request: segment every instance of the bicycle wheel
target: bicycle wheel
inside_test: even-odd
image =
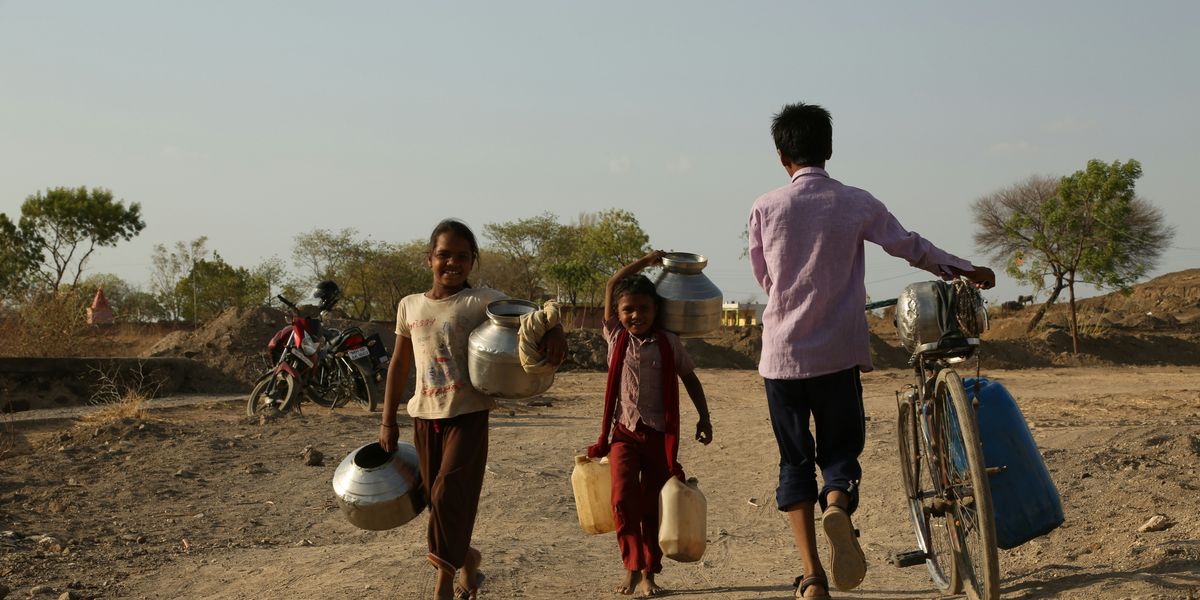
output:
[[[952,540],[944,510],[938,510],[939,492],[930,473],[936,472],[926,463],[931,455],[916,417],[916,410],[909,400],[899,400],[898,405],[897,432],[902,478],[910,515],[919,548],[926,555],[925,562],[935,587],[944,594],[956,594],[961,592],[962,586],[955,563]]]
[[[967,397],[960,377],[952,369],[944,369],[937,376],[935,394],[935,411],[945,416],[940,429],[941,455],[945,466],[946,496],[953,518],[951,530],[957,537],[958,566],[962,573],[968,596],[974,600],[997,600],[999,596],[999,575],[994,514],[986,466],[976,420],[975,408]]]

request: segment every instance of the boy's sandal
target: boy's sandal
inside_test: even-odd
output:
[[[793,585],[796,589],[795,598],[807,598],[810,600],[832,600],[828,592],[828,581],[825,575],[811,575],[813,576],[799,577],[795,578]],[[814,596],[804,596],[805,591],[814,584],[826,588],[826,593]]]
[[[867,566],[865,556],[858,541],[859,532],[853,527],[849,514],[842,507],[830,505],[822,514],[822,523],[831,548],[830,573],[833,584],[838,590],[849,590],[858,586],[864,579]]]

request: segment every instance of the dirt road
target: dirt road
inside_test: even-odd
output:
[[[428,598],[435,574],[424,559],[425,518],[379,534],[355,530],[337,512],[329,482],[341,456],[376,436],[378,417],[349,408],[332,413],[309,406],[302,415],[263,425],[242,416],[243,406],[228,402],[164,409],[144,417],[100,425],[55,421],[0,422],[9,450],[0,460],[0,581],[12,598],[28,596],[35,585],[56,596],[70,589],[83,598]],[[1063,498],[1067,523],[1057,531],[1000,556],[1004,598],[1200,598],[1200,368],[1083,368],[993,372],[1018,398]],[[621,569],[614,536],[586,536],[577,525],[569,482],[572,458],[597,436],[604,374],[565,373],[549,392],[549,407],[514,401],[493,414],[489,463],[475,540],[484,555],[484,598],[610,598]],[[760,380],[753,370],[700,370],[713,412],[715,442],[708,448],[686,440],[680,458],[707,495],[709,549],[701,564],[667,563],[659,582],[683,598],[788,599],[799,565],[784,519],[773,504],[777,460]],[[937,597],[922,567],[897,569],[886,562],[893,553],[913,547],[897,474],[893,391],[909,380],[905,371],[883,371],[864,375],[868,428],[862,506],[856,518],[870,565],[863,587],[834,597],[878,600]],[[1165,531],[1138,533],[1138,526],[1157,513],[1171,525]],[[323,466],[305,466],[300,453],[310,445],[327,455]],[[695,422],[689,406],[684,413],[685,429]]]

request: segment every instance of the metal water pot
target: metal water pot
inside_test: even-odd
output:
[[[388,453],[376,442],[361,447],[348,454],[338,466],[332,480],[333,489],[341,512],[350,523],[360,528],[370,530],[384,530],[394,528],[415,518],[426,506],[420,474],[417,450],[411,443],[399,442],[396,452]]]
[[[663,268],[654,281],[659,296],[663,298],[663,314],[659,317],[662,327],[682,337],[698,336],[720,328],[723,297],[722,293],[702,271],[707,265],[707,258],[698,254],[678,252],[666,253],[662,260]]]
[[[521,315],[540,310],[535,303],[523,300],[509,299],[491,302],[486,309],[488,320],[481,324],[470,334],[468,342],[468,371],[471,384],[477,391],[490,396],[509,399],[521,399],[539,395],[550,387],[554,380],[554,372],[540,374],[528,373],[521,367],[518,351],[518,336]]]

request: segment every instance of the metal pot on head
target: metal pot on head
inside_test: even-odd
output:
[[[663,268],[653,281],[659,295],[663,300],[663,314],[659,317],[662,327],[682,337],[698,336],[719,329],[721,321],[723,294],[708,277],[702,273],[708,262],[706,257],[698,254],[679,252],[666,253],[662,260]]]
[[[507,299],[491,302],[486,309],[487,320],[470,333],[468,344],[468,373],[472,385],[477,391],[490,396],[509,399],[521,399],[539,395],[548,389],[554,381],[554,373],[528,373],[521,367],[518,349],[518,336],[521,315],[539,310],[538,305],[526,300]]]
[[[357,527],[368,530],[384,530],[394,528],[415,518],[426,506],[420,474],[417,450],[411,443],[399,442],[396,452],[388,453],[376,442],[358,448],[346,456],[336,469],[332,483],[339,507],[347,520]]]

